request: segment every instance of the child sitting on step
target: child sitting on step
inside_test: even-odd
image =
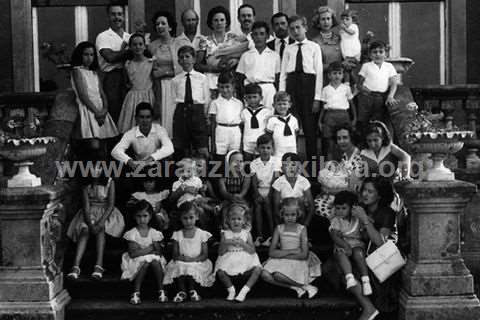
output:
[[[275,230],[269,252],[270,257],[264,265],[264,269],[262,273],[262,278],[267,282],[274,285],[293,289],[297,294],[298,299],[306,293],[310,299],[317,294],[318,289],[314,286],[310,284],[315,278],[321,275],[321,263],[318,257],[314,253],[309,251],[307,236],[307,230],[305,226],[297,222],[302,212],[298,204],[298,200],[294,198],[286,198],[282,202],[281,216],[283,220],[283,224],[278,225]]]
[[[210,233],[199,228],[195,225],[198,219],[198,208],[192,201],[187,201],[180,206],[180,217],[183,227],[181,230],[174,232],[172,236],[173,244],[172,260],[168,263],[164,280],[164,284],[170,284],[176,281],[178,292],[172,301],[177,303],[184,302],[187,298],[187,289],[190,301],[200,301],[201,299],[195,288],[196,285],[207,287],[212,286],[214,281],[212,262],[208,258],[208,247],[207,242],[211,236]]]
[[[68,237],[77,243],[76,253],[73,266],[71,272],[66,276],[75,281],[80,275],[81,271],[79,266],[87,246],[88,240],[90,236],[96,237],[96,245],[97,251],[96,262],[91,277],[97,280],[101,279],[104,273],[103,264],[103,260],[106,238],[106,234],[115,237],[120,237],[124,229],[125,224],[124,219],[120,211],[114,206],[115,200],[115,185],[113,180],[105,175],[103,171],[97,166],[92,176],[88,179],[88,183],[82,188],[82,201],[83,207],[75,216],[71,222],[67,232]]]
[[[140,200],[135,207],[135,214],[136,226],[124,234],[124,239],[128,240],[128,251],[122,255],[122,260],[121,264],[122,274],[121,279],[127,279],[134,282],[134,289],[129,303],[136,305],[141,303],[140,292],[141,286],[148,269],[151,266],[155,274],[159,291],[158,302],[167,302],[168,298],[163,288],[163,280],[166,261],[162,254],[162,249],[161,242],[164,238],[161,232],[150,227],[149,223],[154,213],[152,206],[145,200]]]
[[[234,202],[227,210],[226,222],[221,234],[221,238],[218,253],[219,255],[215,265],[215,272],[214,272],[227,289],[228,293],[226,300],[231,301],[243,302],[247,294],[258,279],[262,270],[260,262],[253,243],[252,237],[249,231],[248,216],[248,207]],[[237,295],[231,280],[231,276],[241,276],[248,280]]]
[[[357,204],[357,196],[353,193],[349,191],[342,191],[335,195],[334,203],[335,214],[331,221],[329,231],[334,244],[334,256],[345,276],[347,289],[354,287],[357,283],[352,272],[352,259],[355,264],[361,276],[363,295],[367,296],[372,294],[372,290],[368,274],[368,270],[365,259],[366,257],[365,252],[366,246],[361,237],[361,226],[358,218],[352,215],[352,207]]]

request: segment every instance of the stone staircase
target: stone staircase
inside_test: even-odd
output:
[[[95,281],[90,278],[95,257],[94,244],[90,243],[82,263],[82,275],[77,281],[65,280],[65,286],[73,299],[66,309],[66,320],[104,319],[127,320],[200,319],[226,319],[230,320],[253,319],[292,319],[297,318],[306,319],[342,320],[357,319],[359,313],[357,304],[352,298],[338,292],[327,280],[325,276],[315,280],[314,285],[318,286],[320,290],[316,297],[310,300],[306,299],[297,299],[293,291],[271,286],[260,280],[252,290],[244,303],[235,303],[224,300],[226,294],[225,290],[220,283],[216,282],[212,288],[205,289],[200,288],[199,292],[203,299],[199,302],[189,302],[177,304],[171,302],[161,304],[156,302],[157,290],[153,274],[148,273],[142,288],[142,305],[134,306],[128,302],[131,291],[131,282],[120,280],[120,263],[122,253],[126,251],[126,244],[121,240],[108,238],[104,266],[106,270],[103,280]],[[66,251],[65,260],[65,275],[71,266],[75,249],[73,242]],[[313,249],[323,261],[327,260],[331,250],[330,244]],[[266,260],[268,256],[268,248],[260,248],[258,252],[261,260]],[[171,300],[175,294],[175,287],[166,286],[166,291]],[[216,257],[216,246],[210,246],[210,258],[213,262]],[[239,279],[234,279],[235,287],[240,288]],[[167,246],[167,259],[169,250]]]

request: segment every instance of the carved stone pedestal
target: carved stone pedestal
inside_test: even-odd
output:
[[[0,319],[20,319],[64,320],[64,307],[70,300],[69,294],[63,287],[63,275],[61,271],[61,257],[57,253],[57,243],[61,240],[64,211],[61,203],[64,193],[62,187],[46,186],[35,188],[20,188],[0,189]]]
[[[399,319],[411,320],[430,319],[440,320],[455,319],[480,319],[480,303],[474,292],[473,278],[463,261],[460,251],[460,216],[476,189],[476,185],[456,180],[445,182],[403,182],[396,185],[398,192],[403,196],[410,211],[411,231],[411,251],[402,274],[402,286],[400,294],[400,302]]]

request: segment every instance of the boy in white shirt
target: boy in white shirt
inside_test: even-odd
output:
[[[299,129],[298,120],[289,112],[292,104],[291,97],[287,92],[279,91],[274,97],[274,106],[276,115],[268,119],[265,131],[273,135],[275,156],[281,158],[286,153],[297,153],[297,136]]]
[[[374,120],[378,120],[389,124],[389,117],[386,109],[386,105],[391,106],[398,104],[398,101],[394,98],[397,88],[397,79],[398,75],[394,67],[391,63],[385,62],[386,54],[386,44],[380,41],[373,41],[369,47],[369,52],[371,61],[363,64],[359,73],[359,79],[358,88],[360,92],[358,96],[358,124],[362,133],[369,121]]]
[[[236,70],[239,76],[242,85],[257,84],[261,87],[263,95],[262,104],[273,111],[273,97],[276,92],[276,83],[277,85],[280,71],[280,56],[273,50],[267,47],[267,40],[269,33],[269,26],[264,22],[254,22],[252,29],[252,36],[255,46],[255,47],[242,54]]]
[[[258,137],[257,142],[257,146],[260,156],[251,162],[250,167],[252,178],[252,186],[255,209],[254,225],[257,235],[255,242],[255,246],[270,246],[271,238],[273,234],[274,227],[272,211],[271,194],[271,187],[273,182],[281,173],[281,159],[273,156],[274,147],[274,143],[272,135],[267,133]],[[270,237],[266,239],[263,224],[264,212],[267,220],[267,226]]]
[[[257,84],[248,84],[245,88],[244,100],[247,106],[243,110],[241,114],[243,125],[243,146],[244,160],[249,161],[253,160],[258,152],[256,151],[257,143],[257,138],[261,135],[265,133],[267,119],[271,117],[273,114],[272,110],[261,104],[262,98],[262,88]]]
[[[222,158],[230,151],[240,149],[242,135],[240,125],[242,121],[241,117],[241,113],[243,109],[243,105],[241,101],[233,97],[235,79],[232,73],[227,72],[219,74],[217,86],[220,94],[218,98],[212,101],[209,112],[211,127],[212,142],[214,142],[213,153]]]
[[[314,114],[320,112],[320,101],[321,91],[323,87],[323,66],[321,49],[318,44],[306,38],[307,26],[306,18],[302,16],[293,16],[289,18],[289,25],[290,35],[295,39],[294,43],[287,46],[283,55],[279,84],[279,91],[286,91],[291,95],[295,104],[293,112],[298,118],[301,124],[305,138],[305,148],[308,162],[317,156],[317,136],[315,118]]]
[[[324,87],[322,91],[321,100],[324,104],[320,114],[318,124],[322,137],[322,150],[326,150],[327,154],[327,159],[331,159],[334,143],[333,137],[334,139],[335,128],[344,125],[351,125],[353,129],[356,124],[356,112],[352,102],[353,96],[349,85],[342,83],[344,75],[344,68],[340,62],[334,62],[329,65],[328,72],[328,77],[330,81],[328,85]],[[349,110],[352,114],[352,121],[350,118]]]

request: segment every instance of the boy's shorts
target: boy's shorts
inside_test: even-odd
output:
[[[323,138],[329,139],[333,137],[335,133],[334,131],[336,127],[343,125],[350,125],[351,122],[349,114],[347,110],[326,110],[325,114],[323,118],[323,130],[321,134]]]
[[[216,154],[221,155],[226,155],[229,151],[236,150],[240,150],[242,134],[239,126],[225,126],[218,123],[215,130],[215,138]]]

